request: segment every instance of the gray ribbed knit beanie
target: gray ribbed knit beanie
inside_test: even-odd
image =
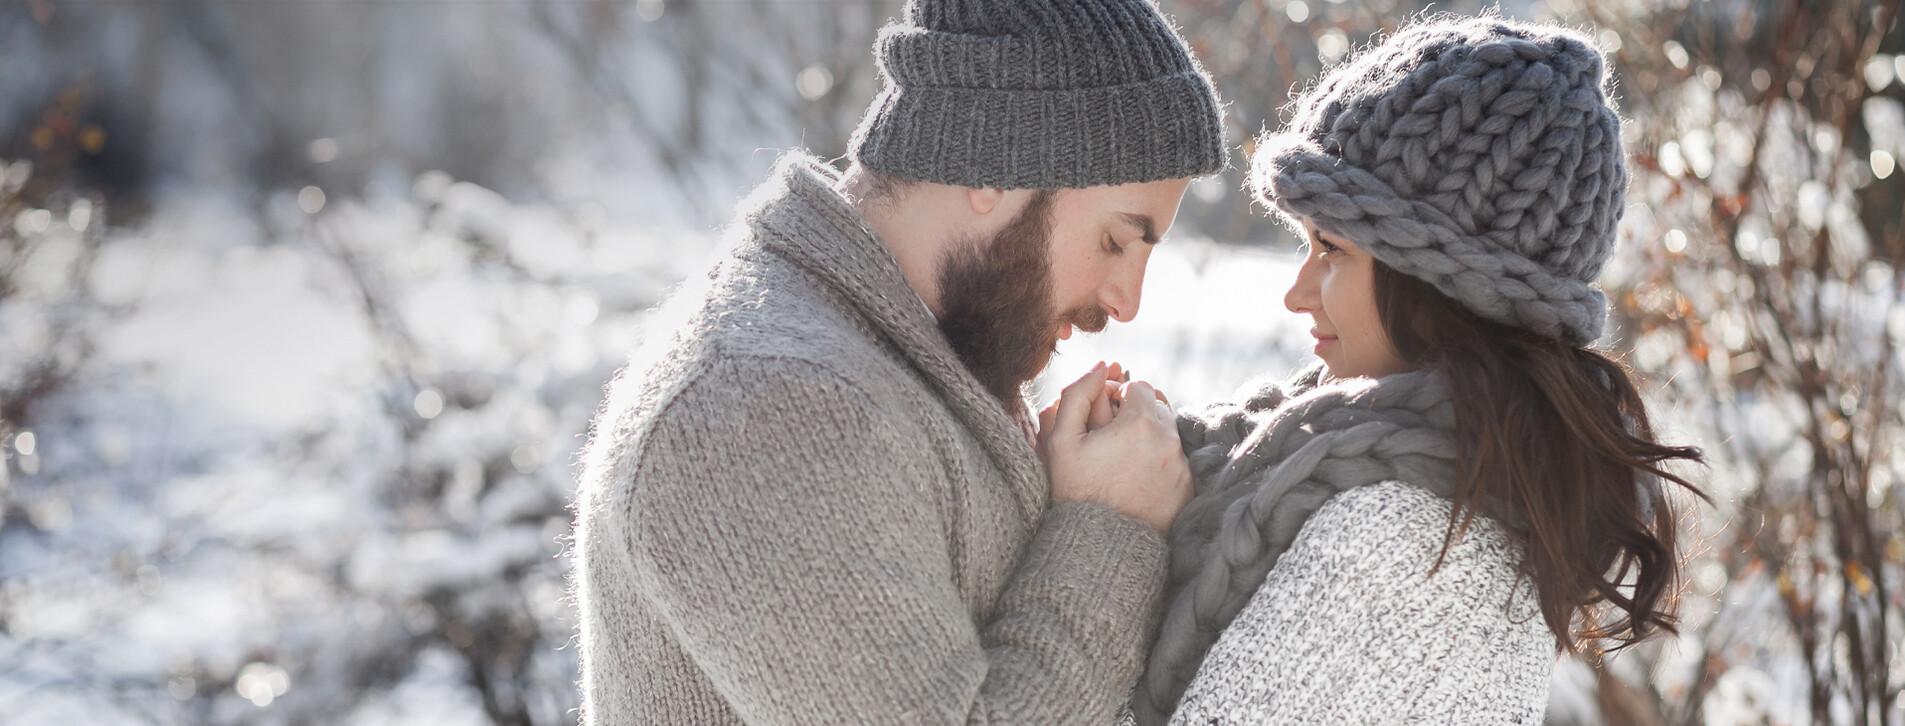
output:
[[[882,29],[874,49],[884,86],[852,137],[849,152],[853,160],[886,174],[908,179],[977,188],[1040,189],[1074,188],[1209,175],[1226,165],[1219,105],[1211,82],[1151,0],[908,0],[902,19]]]
[[[1290,217],[1351,240],[1384,264],[1425,281],[1484,318],[1585,346],[1602,334],[1608,302],[1594,284],[1613,248],[1626,182],[1617,113],[1607,104],[1603,57],[1587,37],[1571,30],[1491,18],[1437,19],[1413,25],[1327,74],[1298,101],[1289,129],[1260,139],[1249,182],[1261,199]]]

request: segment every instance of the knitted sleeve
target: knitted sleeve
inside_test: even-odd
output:
[[[1429,574],[1441,547],[1451,507],[1446,500],[1407,484],[1390,481],[1337,495],[1311,518],[1247,606],[1211,650],[1172,718],[1171,724],[1540,724],[1545,707],[1555,645],[1536,604],[1532,585],[1515,574],[1523,550],[1495,521],[1479,516],[1433,575]]]
[[[1080,723],[1108,721],[1136,675],[1143,640],[1162,585],[1163,539],[1143,524],[1098,505],[1063,504],[1049,508],[982,629],[961,597],[934,490],[937,460],[851,383],[809,361],[744,359],[725,362],[679,395],[656,421],[645,456],[637,467],[628,546],[642,593],[740,719],[751,724],[866,723]]]

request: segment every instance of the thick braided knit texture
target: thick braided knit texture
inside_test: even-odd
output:
[[[1220,404],[1180,418],[1180,432],[1198,488],[1173,526],[1165,612],[1159,636],[1133,697],[1132,710],[1139,725],[1164,725],[1213,644],[1244,607],[1312,514],[1339,492],[1386,481],[1406,481],[1445,498],[1452,497],[1455,453],[1453,415],[1446,384],[1432,372],[1412,372],[1375,379],[1351,379],[1318,386],[1319,367],[1282,386],[1266,385],[1237,403]]]
[[[1220,105],[1212,82],[1152,0],[908,0],[902,19],[883,28],[873,50],[884,86],[850,139],[849,156],[863,165],[901,178],[969,187],[1056,189],[1186,178],[1216,173],[1227,166]]]
[[[1327,74],[1296,103],[1296,113],[1286,130],[1263,137],[1253,158],[1250,184],[1260,198],[1292,220],[1349,239],[1386,265],[1426,281],[1483,318],[1586,346],[1604,329],[1607,301],[1595,284],[1613,248],[1626,184],[1618,115],[1608,104],[1603,57],[1589,38],[1571,30],[1486,17],[1457,21],[1433,21],[1411,27]]]

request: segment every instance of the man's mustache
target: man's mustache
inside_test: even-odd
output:
[[[1089,305],[1072,309],[1063,317],[1063,321],[1086,333],[1100,333],[1108,326],[1109,316],[1102,308],[1096,305]]]

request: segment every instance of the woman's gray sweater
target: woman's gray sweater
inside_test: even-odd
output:
[[[1539,610],[1532,583],[1516,575],[1525,547],[1491,517],[1479,514],[1431,576],[1452,511],[1448,500],[1403,482],[1385,482],[1338,494],[1312,516],[1239,616],[1225,630],[1200,667],[1170,723],[1191,724],[1540,724],[1556,655],[1555,642]]]

